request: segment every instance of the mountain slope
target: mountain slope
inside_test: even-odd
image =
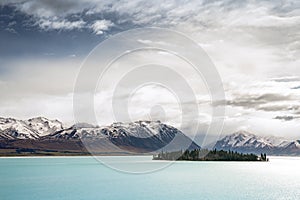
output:
[[[298,141],[290,141],[282,138],[274,137],[263,137],[244,131],[239,131],[230,135],[226,136],[217,142],[213,148],[215,148],[219,150],[223,149],[224,150],[231,150],[240,152],[245,153],[254,153],[258,154],[263,153],[267,153],[271,155],[300,155],[300,146]]]
[[[37,132],[38,132],[39,137],[45,136],[51,134],[55,132],[63,129],[63,123],[57,120],[50,120],[46,118],[42,117],[35,117],[37,118],[32,118],[25,121],[25,123]]]
[[[26,120],[20,120],[12,118],[0,118],[0,139],[37,139],[41,137],[55,132],[59,130],[63,129],[63,127],[62,123],[57,120],[50,120],[45,118],[39,117],[35,118],[33,118]]]
[[[125,123],[114,123],[110,126],[94,127],[74,126],[68,129],[63,130],[47,136],[49,138],[64,139],[68,140],[73,139],[81,139],[87,148],[92,151],[101,149],[101,145],[103,145],[110,149],[129,150],[135,149],[135,151],[146,152],[156,151],[162,149],[166,151],[186,149],[195,149],[200,147],[176,128],[169,126],[158,121],[137,121],[139,122]]]
[[[79,123],[64,129],[62,123],[56,120],[50,120],[40,117],[27,120],[18,120],[10,118],[1,118],[0,123],[0,149],[19,149],[33,151],[39,150],[46,151],[86,151],[86,149],[92,152],[126,152],[143,153],[157,151],[171,151],[185,149],[196,149],[200,148],[199,146],[177,129],[157,121],[140,121],[129,123],[114,123],[108,126],[96,126],[84,123]]]

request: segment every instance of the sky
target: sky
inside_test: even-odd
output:
[[[4,117],[13,117],[23,119],[36,116],[42,116],[59,119],[67,124],[74,124],[73,102],[74,86],[84,60],[96,46],[118,34],[137,28],[158,27],[180,32],[193,40],[205,51],[217,70],[222,81],[226,98],[212,102],[204,82],[180,59],[162,52],[147,51],[134,53],[129,56],[114,63],[107,75],[108,86],[95,90],[95,111],[99,124],[107,124],[114,121],[111,108],[107,104],[112,97],[112,85],[117,84],[122,78],[121,72],[128,70],[132,64],[140,60],[147,63],[154,60],[170,67],[182,75],[197,93],[198,115],[186,118],[185,125],[197,121],[200,125],[198,131],[204,133],[212,123],[212,108],[225,105],[223,134],[227,134],[240,130],[246,130],[259,135],[271,135],[299,139],[300,117],[300,2],[296,0],[265,0],[260,1],[250,0],[240,1],[236,0],[210,1],[168,0],[83,0],[79,1],[69,0],[62,1],[52,0],[0,0],[0,115]],[[169,89],[156,84],[135,88],[127,105],[132,120],[145,119],[158,119],[180,128],[189,135],[189,126],[182,127],[182,114],[179,109],[183,106],[192,113],[193,107],[186,102],[179,102]],[[140,40],[140,42],[150,44],[151,40]],[[112,45],[107,52],[119,47]],[[178,81],[174,74],[172,81]],[[83,108],[82,120],[85,120]],[[169,37],[162,38],[162,43]],[[137,76],[143,77],[141,71]],[[148,73],[156,75],[154,71]]]

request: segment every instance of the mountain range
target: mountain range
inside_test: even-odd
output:
[[[256,153],[254,154],[266,153],[270,155],[300,155],[300,140],[288,140],[284,138],[270,136],[266,137],[256,135],[252,133],[245,131],[239,131],[229,135],[225,136],[225,137],[218,141],[216,143],[213,148],[215,148],[218,150],[230,150],[239,152],[244,153]]]
[[[43,155],[70,154],[86,154],[90,152],[97,154],[131,154],[146,153],[162,151],[173,151],[185,149],[200,149],[198,145],[178,129],[160,122],[161,121],[139,121],[127,123],[118,122],[107,126],[97,126],[85,123],[80,123],[67,127],[62,122],[41,117],[32,118],[27,120],[20,120],[12,118],[0,118],[0,155],[39,154]],[[230,150],[245,153],[256,153],[254,154],[266,153],[270,155],[300,155],[300,140],[288,140],[283,138],[268,136],[270,137],[262,137],[246,131],[239,131],[232,134],[228,135],[217,141],[213,147],[218,150]]]
[[[129,154],[146,153],[158,151],[174,151],[184,149],[196,149],[200,147],[188,137],[179,130],[171,126],[164,124],[159,121],[141,121],[126,123],[114,123],[108,126],[96,126],[84,123],[79,123],[67,128],[59,120],[51,120],[41,117],[25,120],[21,120],[10,118],[0,118],[0,155],[15,154],[58,154],[74,154],[91,152],[95,154]]]

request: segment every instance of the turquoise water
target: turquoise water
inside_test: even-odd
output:
[[[0,158],[0,199],[3,200],[28,200],[52,200],[59,199],[63,200],[68,199],[72,200],[81,199],[103,199],[107,200],[116,199],[145,200],[170,199],[174,200],[193,199],[268,199],[272,200],[277,199],[300,199],[300,158],[272,157],[268,163],[256,162],[177,162],[164,169],[152,173],[144,174],[132,174],[120,172],[107,167],[91,157],[48,157],[46,158]],[[151,161],[151,157],[104,157],[107,161],[111,160],[121,168],[140,167],[151,168],[160,165],[162,161]]]

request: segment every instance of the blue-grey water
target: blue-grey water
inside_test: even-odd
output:
[[[39,158],[0,158],[0,200],[52,200],[59,199],[63,200],[90,199],[103,199],[107,200],[118,199],[139,200],[143,199],[147,200],[168,199],[176,200],[191,199],[252,199],[279,199],[300,200],[300,159],[288,157],[272,157],[269,162],[189,162],[183,161],[177,162],[163,169],[152,173],[142,174],[132,174],[120,172],[107,167],[91,157],[41,157]],[[132,167],[136,166],[155,167],[165,161],[151,161],[151,157],[106,157],[105,160],[112,160],[120,166]]]

